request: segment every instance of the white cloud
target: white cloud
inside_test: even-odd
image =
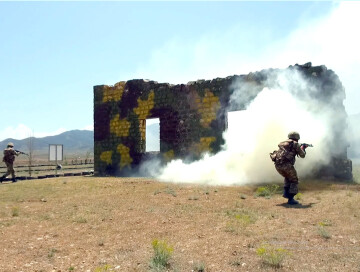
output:
[[[62,128],[60,128],[54,131],[43,132],[39,132],[35,131],[27,126],[23,124],[20,124],[15,127],[8,127],[0,131],[0,139],[1,141],[8,138],[11,138],[19,140],[27,138],[33,136],[38,138],[57,135],[66,131],[66,129]]]
[[[83,130],[88,130],[93,131],[94,129],[94,125],[92,124],[90,125],[88,125],[83,128]]]
[[[40,138],[48,136],[54,136],[60,134],[64,132],[69,131],[69,129],[61,128],[58,129],[54,131],[42,131],[38,132],[23,124],[20,124],[15,127],[11,126],[6,128],[2,130],[0,130],[0,141],[10,138],[19,140],[23,139],[34,136],[32,137]],[[93,131],[94,129],[93,123],[84,127],[83,130],[88,130]]]

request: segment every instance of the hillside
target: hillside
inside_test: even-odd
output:
[[[41,155],[48,155],[49,144],[63,144],[64,152],[64,156],[74,154],[85,154],[89,152],[93,154],[93,138],[94,132],[87,130],[71,130],[54,136],[50,136],[39,138],[33,137],[33,146],[34,154]],[[30,152],[29,151],[29,138],[18,140],[10,138],[0,141],[0,148],[5,149],[8,142],[13,142],[15,146],[15,149],[20,150],[26,153]]]

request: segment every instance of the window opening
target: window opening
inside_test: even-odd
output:
[[[242,130],[238,128],[241,127],[246,124],[246,112],[245,110],[241,110],[239,111],[231,111],[227,112],[226,129],[228,132],[232,133],[236,133]]]
[[[150,119],[146,119],[146,148],[146,152],[159,152],[160,150],[160,119],[158,118],[154,118]]]

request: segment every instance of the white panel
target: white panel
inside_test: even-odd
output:
[[[49,145],[49,160],[51,161],[55,161],[56,159],[56,145]]]
[[[63,159],[63,145],[57,145],[57,159],[58,161],[62,161]]]
[[[50,144],[49,147],[49,161],[62,161],[63,159],[63,145],[61,144],[58,145],[54,144]]]

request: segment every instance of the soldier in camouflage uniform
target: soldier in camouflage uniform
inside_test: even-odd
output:
[[[11,174],[12,178],[12,182],[16,182],[15,171],[13,167],[13,163],[15,159],[15,156],[17,156],[21,153],[13,149],[14,145],[14,144],[10,142],[7,146],[3,153],[4,153],[3,162],[5,162],[5,163],[7,167],[7,172],[0,178],[0,182],[2,182],[7,176]]]
[[[306,154],[305,150],[306,146],[300,145],[298,142],[300,136],[298,132],[289,132],[287,140],[282,142],[278,144],[279,149],[270,154],[272,160],[274,161],[276,170],[284,177],[284,192],[283,197],[288,199],[288,204],[292,205],[299,204],[299,201],[294,200],[294,196],[298,193],[298,178],[297,173],[294,166],[295,162],[295,156],[299,156],[302,158],[304,158]]]

